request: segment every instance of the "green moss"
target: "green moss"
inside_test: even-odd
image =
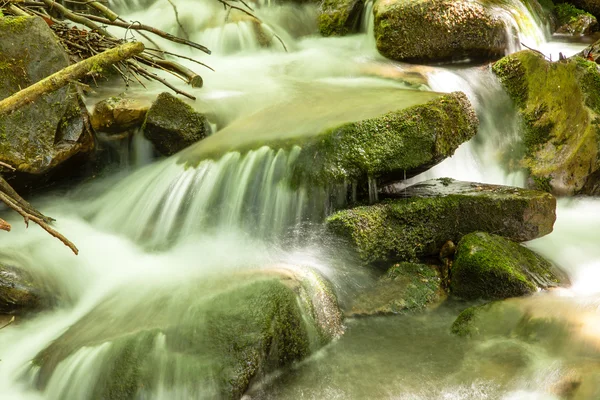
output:
[[[535,185],[536,189],[541,190],[548,193],[551,193],[552,189],[551,182],[552,177],[540,177],[534,176],[533,178]]]
[[[517,189],[513,188],[481,185],[479,189],[464,193],[440,194],[436,197],[412,198],[386,201],[372,206],[357,207],[335,213],[327,219],[327,227],[334,233],[348,240],[356,250],[361,258],[367,262],[382,262],[392,260],[417,261],[420,257],[432,255],[437,256],[443,244],[449,240],[457,243],[463,235],[471,232],[482,231],[498,233],[519,240],[529,240],[552,231],[556,203],[553,197],[545,193]],[[528,218],[531,212],[536,213],[536,218]]]
[[[553,192],[556,186],[570,194],[577,193],[584,185],[589,175],[600,168],[598,160],[598,127],[593,123],[600,109],[600,78],[596,64],[579,58],[558,62],[548,62],[542,55],[532,51],[522,51],[506,57],[494,64],[492,69],[518,107],[523,121],[523,139],[527,150],[521,162],[522,166],[529,169],[534,179],[551,179]]]
[[[467,299],[501,299],[534,293],[540,286],[544,288],[557,285],[561,282],[552,264],[530,250],[526,248],[499,236],[480,232],[464,235],[459,244],[452,270],[451,291],[454,295]]]
[[[571,4],[567,3],[560,3],[554,7],[554,12],[557,18],[558,25],[563,25],[567,24],[576,23],[579,16],[585,15],[590,17],[595,18],[593,15],[577,8]]]
[[[10,17],[6,16],[0,20],[0,29],[7,28],[11,31],[15,33],[22,33],[24,29],[29,25],[26,22],[32,17],[27,17],[23,16],[19,17]]]
[[[310,182],[325,185],[354,181],[366,181],[367,177],[374,177],[381,181],[402,179],[404,171],[431,167],[452,154],[459,145],[474,136],[477,130],[478,121],[464,93],[457,92],[439,98],[422,105],[418,105],[370,119],[349,123],[330,129],[302,144],[303,150],[294,168],[293,181],[297,183]]]
[[[465,336],[470,336],[471,332],[470,325],[476,315],[476,307],[470,307],[460,313],[459,315],[452,325],[451,332],[456,335],[464,337]]]
[[[319,32],[324,36],[343,36],[347,34],[357,32],[358,24],[364,4],[364,0],[324,0],[321,4],[321,10],[318,19]]]

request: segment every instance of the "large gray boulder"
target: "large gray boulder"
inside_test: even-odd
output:
[[[492,70],[498,77],[517,107],[523,122],[523,141],[525,149],[520,165],[529,171],[531,186],[560,195],[589,194],[597,183],[600,172],[600,139],[598,123],[600,116],[600,75],[597,64],[579,57],[555,62],[550,62],[537,52],[526,50],[504,57],[493,65]]]
[[[46,95],[33,102],[7,115],[0,116],[0,160],[14,167],[17,171],[32,174],[43,174],[76,155],[90,152],[95,145],[89,125],[89,117],[74,85],[69,85]],[[0,21],[0,99],[3,99],[69,65],[68,56],[44,20],[38,17],[2,17]]]
[[[158,152],[166,156],[174,154],[209,135],[211,131],[207,118],[202,114],[197,112],[189,105],[169,93],[165,92],[159,95],[147,112],[143,127],[144,136],[151,141]]]
[[[205,278],[185,281],[164,279],[157,285],[147,284],[110,294],[103,302],[72,326],[34,359],[38,384],[50,397],[67,398],[76,390],[82,390],[89,398],[128,399],[143,397],[166,391],[175,397],[196,398],[240,399],[252,380],[303,359],[316,349],[342,334],[341,316],[335,296],[328,284],[312,272],[300,272],[279,266],[274,269],[258,272],[240,272],[226,278]],[[91,351],[100,356],[92,367],[79,373],[77,368],[69,368],[76,360],[78,351]],[[78,373],[93,374],[96,379],[89,379],[75,387],[56,385],[54,381],[77,380]]]
[[[543,257],[525,247],[499,236],[482,232],[476,232],[464,236],[458,244],[456,255],[451,272],[451,287],[452,294],[465,299],[501,299],[521,296],[534,293],[540,289],[546,289],[570,282],[566,275]]]
[[[376,2],[374,8],[376,47],[383,56],[396,60],[426,62],[468,58],[475,59],[488,59],[504,55],[509,43],[504,22],[487,7],[480,2],[464,0],[382,0]]]
[[[546,235],[552,231],[555,220],[556,199],[548,193],[510,187],[458,181],[443,178],[418,184],[388,195],[395,195],[407,198],[390,199],[374,205],[357,207],[337,212],[327,219],[327,228],[333,233],[347,239],[363,260],[367,262],[385,262],[391,260],[401,260],[412,261],[425,256],[437,256],[445,242],[450,240],[456,243],[466,234],[479,231],[495,233],[517,241],[527,241]]]

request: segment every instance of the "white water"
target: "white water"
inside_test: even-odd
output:
[[[44,392],[37,391],[32,383],[35,373],[28,372],[29,360],[115,290],[141,294],[156,286],[282,264],[316,268],[334,281],[341,295],[366,277],[355,269],[322,238],[297,240],[298,226],[319,222],[336,201],[323,191],[309,188],[291,189],[284,180],[299,149],[286,152],[263,148],[244,155],[233,153],[186,170],[172,158],[120,176],[108,177],[75,193],[39,201],[44,212],[58,219],[57,228],[77,243],[82,254],[73,257],[63,246],[36,227],[26,230],[14,219],[15,230],[5,238],[0,260],[18,260],[20,266],[56,279],[62,303],[57,309],[0,331],[0,399],[87,399],[108,347],[104,344],[82,350],[61,363]],[[314,32],[315,6],[256,8],[265,28],[280,35],[288,48],[287,54],[276,40],[264,47],[256,39],[253,21],[230,21],[216,2],[178,0],[177,4],[182,24],[191,39],[212,46],[215,55],[209,56],[157,39],[165,49],[196,57],[214,67],[217,72],[204,71],[205,88],[193,92],[200,98],[193,106],[213,113],[225,123],[271,106],[286,97],[288,85],[333,81],[351,86],[357,82],[378,87],[415,72],[426,78],[428,87],[439,92],[464,91],[475,105],[482,123],[478,137],[460,147],[454,156],[410,182],[445,176],[466,180],[524,186],[523,171],[506,171],[506,155],[518,143],[517,120],[505,94],[486,67],[436,68],[405,65],[382,59],[374,48],[370,1],[363,22],[364,35],[326,39],[307,35]],[[476,378],[466,363],[456,374],[463,382],[442,378],[443,371],[454,369],[453,352],[440,350],[463,345],[442,335],[454,316],[435,322],[434,332],[414,321],[407,321],[439,346],[431,348],[418,336],[389,321],[374,323],[366,329],[358,322],[340,342],[341,352],[335,343],[298,368],[296,382],[275,383],[264,398],[347,398],[371,395],[376,389],[381,397],[408,399],[477,399],[486,398],[525,399],[554,399],[544,383],[560,361],[536,353],[536,362],[528,378],[499,384],[492,378]],[[574,285],[561,295],[588,300],[600,293],[600,254],[597,246],[600,209],[599,199],[560,201],[554,233],[528,244],[569,271]],[[496,10],[519,35],[519,41],[553,55],[573,53],[583,46],[546,42],[546,32],[523,7],[515,8]],[[128,20],[139,20],[174,33],[178,28],[168,2],[118,2]],[[423,375],[413,374],[395,360],[408,355],[407,364],[429,359],[415,370],[424,369]],[[167,399],[186,398],[184,393],[162,392],[154,397]],[[197,70],[201,67],[184,60],[185,64]],[[163,88],[151,87],[149,96]]]

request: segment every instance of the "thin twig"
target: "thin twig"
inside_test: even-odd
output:
[[[7,323],[1,327],[0,326],[0,330],[5,328],[12,324],[15,320],[15,316],[11,316],[13,317],[10,319],[8,323]]]
[[[16,169],[12,166],[4,162],[0,161],[0,166],[2,166],[7,168],[11,170],[12,171],[16,171]]]
[[[178,25],[183,33],[186,40],[189,40],[189,35],[182,24],[179,19],[179,14],[176,6],[173,2],[172,0],[168,0],[168,1],[171,5],[174,11],[176,20]]]
[[[545,55],[545,54],[538,50],[532,48],[528,46],[521,42],[521,45],[526,48],[537,53],[541,55],[546,59],[549,61],[553,61]]]
[[[203,66],[209,69],[214,72],[216,71],[213,68],[206,64],[192,58],[162,50],[158,49],[148,48],[146,48],[147,51],[151,51],[163,54],[165,54],[184,59],[188,60]]]

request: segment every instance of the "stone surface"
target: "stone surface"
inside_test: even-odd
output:
[[[525,247],[499,236],[481,232],[476,232],[464,236],[458,245],[457,251],[451,272],[451,294],[466,299],[501,299],[526,295],[534,293],[540,289],[545,289],[558,286],[569,282],[565,274],[541,256]]]
[[[578,8],[590,13],[597,18],[600,18],[600,0],[570,0],[567,2]],[[556,1],[556,3],[565,3],[561,0]]]
[[[485,6],[478,2],[463,0],[380,0],[374,6],[375,36],[379,52],[386,57],[396,60],[431,62],[469,58],[486,59],[503,56],[507,48],[508,40],[504,23]]]
[[[319,26],[319,30],[323,36],[342,36],[350,33],[354,33],[358,32],[360,25],[361,17],[364,7],[364,0],[322,0],[320,7],[318,20]]]
[[[143,126],[144,136],[153,143],[157,151],[166,156],[172,155],[198,141],[210,134],[210,127],[205,116],[197,112],[189,105],[169,93],[164,92],[159,95],[148,111]]]
[[[599,26],[596,17],[567,3],[559,4],[554,8],[554,13],[556,17],[558,27],[556,31],[558,33],[577,35],[588,35],[598,30]]]
[[[531,186],[557,194],[566,195],[585,193],[585,187],[593,184],[600,169],[599,149],[600,145],[600,131],[598,126],[600,113],[600,75],[596,64],[579,57],[557,62],[549,62],[541,55],[533,51],[525,50],[508,56],[495,63],[492,68],[517,106],[523,121],[523,140],[526,150],[521,162],[522,166],[529,170]]]
[[[0,314],[18,315],[30,312],[38,311],[46,309],[50,307],[54,304],[56,299],[54,299],[43,281],[35,277],[30,273],[20,268],[6,264],[0,264]]]
[[[89,128],[89,117],[77,93],[74,85],[69,85],[58,90],[43,96],[34,102],[0,118],[0,160],[16,168],[18,172],[33,174],[43,174],[75,155],[90,152],[94,146],[93,136]],[[3,99],[69,65],[68,56],[44,20],[36,17],[0,17],[0,99]]]
[[[375,286],[360,294],[355,300],[346,316],[360,316],[394,314],[400,314],[421,311],[439,302],[445,297],[441,285],[441,281],[434,267],[423,264],[416,264],[404,262],[395,265],[388,270],[384,276],[380,278]]]
[[[388,195],[404,196],[408,198],[390,199],[374,205],[357,207],[337,212],[327,219],[327,228],[333,233],[347,239],[365,262],[383,262],[391,260],[403,260],[412,261],[424,256],[437,256],[445,242],[450,240],[456,243],[466,234],[479,231],[492,232],[517,241],[527,241],[547,234],[552,231],[555,218],[556,199],[548,193],[509,187],[457,181],[447,178],[443,178],[418,184]]]
[[[241,398],[252,379],[299,361],[324,344],[342,333],[340,312],[327,312],[329,323],[322,325],[314,309],[326,304],[336,303],[334,294],[324,289],[322,282],[312,285],[313,274],[298,273],[280,266],[275,269],[258,272],[243,272],[225,279],[177,280],[161,280],[160,284],[147,284],[110,294],[100,305],[74,324],[55,341],[35,357],[34,364],[40,367],[37,379],[40,388],[53,384],[52,379],[66,379],[57,372],[68,366],[77,352],[90,350],[103,356],[96,360],[97,377],[84,389],[94,398],[138,398],[148,391],[156,393],[159,388],[173,393],[185,393],[184,397],[236,399]]]
[[[121,133],[142,126],[147,112],[149,108],[149,104],[144,104],[142,101],[130,98],[116,96],[105,100],[101,101],[95,105],[91,118],[92,127],[98,132],[113,133]]]

